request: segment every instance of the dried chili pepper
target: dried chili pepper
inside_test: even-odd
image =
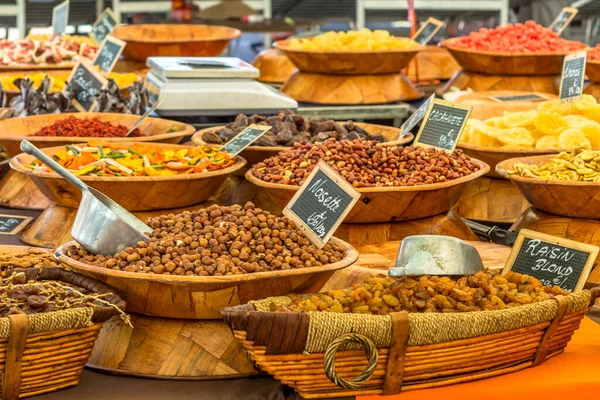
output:
[[[124,137],[129,130],[126,126],[120,125],[114,125],[108,122],[101,121],[97,118],[86,118],[82,119],[71,116],[67,118],[56,122],[52,125],[45,127],[32,136],[70,137]],[[140,130],[136,128],[130,136],[135,137],[141,136]]]

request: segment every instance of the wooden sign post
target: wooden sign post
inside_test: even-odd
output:
[[[571,22],[578,12],[578,8],[568,7],[564,7],[559,14],[549,27],[549,29],[556,33],[560,36],[564,30]]]
[[[414,127],[422,120],[429,109],[432,103],[435,98],[435,94],[432,94],[401,126],[401,131],[400,138],[407,136]]]
[[[580,98],[583,92],[587,52],[583,51],[568,56],[564,59],[561,79],[560,84],[560,91],[559,98],[562,100],[571,102]]]
[[[419,145],[428,147],[432,147],[452,153],[454,150],[461,136],[472,109],[471,105],[455,104],[442,100],[434,99],[431,104],[414,142],[415,146]]]
[[[360,197],[360,193],[340,175],[324,161],[321,160],[312,171],[306,180],[283,210],[283,214],[295,222],[316,247],[321,248],[326,244]]]
[[[600,247],[529,230],[523,228],[519,233],[506,265],[503,270],[503,274],[512,271],[533,276],[547,286],[559,286],[563,289],[573,293],[580,291],[583,287],[589,274],[600,249]]]
[[[98,43],[102,43],[106,38],[114,29],[119,23],[119,19],[113,12],[110,8],[106,8],[98,18],[92,27],[90,34]]]
[[[425,22],[419,29],[411,39],[422,45],[426,45],[444,25],[444,22],[438,20],[430,16]]]
[[[53,34],[64,34],[68,25],[69,15],[69,7],[71,1],[67,0],[62,3],[58,5],[53,8],[52,20]]]
[[[99,66],[102,71],[107,75],[111,72],[118,60],[123,50],[127,43],[109,35],[103,41],[93,62],[93,66]]]
[[[233,155],[237,155],[238,154],[272,128],[271,126],[265,125],[252,124],[245,129],[228,142],[220,151],[225,151]]]
[[[15,215],[4,214],[0,214],[0,235],[15,235],[21,231],[33,218],[31,217]]]
[[[97,105],[95,98],[101,90],[105,88],[108,82],[95,68],[92,64],[84,60],[80,60],[73,69],[68,79],[68,81],[75,92],[75,97],[73,100],[73,104],[80,112],[93,112]]]

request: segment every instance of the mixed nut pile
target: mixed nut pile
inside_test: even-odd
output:
[[[356,187],[397,186],[409,186],[431,184],[455,179],[472,174],[480,169],[480,165],[474,162],[459,149],[452,154],[432,148],[408,147],[380,144],[374,141],[338,141],[331,139],[323,143],[307,144],[295,144],[292,149],[281,152],[277,155],[253,166],[252,173],[262,181],[300,186],[320,160],[324,160],[336,170],[350,183]]]
[[[418,278],[369,277],[364,283],[356,284],[350,288],[330,290],[326,293],[310,295],[290,295],[292,303],[287,306],[270,305],[271,311],[293,312],[324,311],[328,312],[384,315],[393,312],[401,311],[418,312],[462,312],[495,310],[543,301],[559,294],[570,295],[558,286],[551,287],[543,286],[539,280],[531,276],[514,272],[501,276],[499,270],[485,270],[472,275],[453,279],[446,276],[442,277],[425,275]]]
[[[554,180],[582,181],[589,182],[600,182],[600,151],[596,150],[583,150],[579,149],[570,153],[566,152],[561,152],[555,157],[540,165],[533,164],[529,165],[521,163],[517,163],[513,166],[514,170],[508,171],[509,174],[519,175],[525,177],[537,179]]]
[[[202,138],[206,143],[215,144],[224,144],[230,140],[250,125],[255,124],[272,126],[273,128],[252,144],[258,146],[290,146],[300,142],[313,143],[331,138],[342,140],[364,139],[382,142],[386,139],[379,133],[371,134],[358,126],[352,121],[348,121],[342,124],[332,120],[320,119],[316,120],[304,118],[290,110],[281,111],[275,116],[267,117],[259,115],[253,115],[249,117],[240,113],[234,121],[215,132],[211,131],[204,133]]]
[[[146,223],[154,229],[149,242],[140,242],[134,247],[129,247],[111,257],[92,254],[76,246],[67,249],[67,255],[73,259],[112,269],[130,272],[154,274],[200,276],[213,276],[234,275],[268,271],[320,266],[340,261],[344,256],[342,248],[331,241],[321,249],[314,247],[304,235],[287,217],[277,217],[249,203],[244,206],[236,205],[228,207],[215,205],[192,212],[187,211],[177,215],[171,214],[148,219]]]

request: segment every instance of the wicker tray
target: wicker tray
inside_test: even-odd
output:
[[[54,391],[78,384],[80,375],[87,361],[103,323],[119,312],[115,307],[96,307],[90,308],[77,308],[33,315],[14,315],[0,319],[0,376],[2,381],[0,397],[4,400],[15,400],[21,397],[26,397]],[[20,271],[26,273],[28,280],[53,280],[72,284],[89,290],[96,293],[114,293],[109,287],[88,277],[58,268],[47,268],[41,269],[33,268]],[[124,310],[125,304],[119,296],[111,295],[104,299]]]
[[[590,306],[600,294],[599,287],[569,296],[558,296],[554,299],[519,307],[493,311],[448,314],[442,313],[413,313],[401,312],[383,316],[313,312],[305,313],[289,313],[267,312],[271,303],[290,304],[290,297],[275,297],[244,305],[223,309],[222,314],[246,349],[250,358],[263,370],[294,389],[305,398],[324,398],[373,394],[394,394],[403,391],[441,386],[499,375],[534,366],[562,352]]]

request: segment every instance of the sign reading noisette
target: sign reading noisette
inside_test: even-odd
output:
[[[538,279],[546,286],[558,286],[569,292],[579,292],[583,287],[589,274],[600,249],[596,246],[549,235],[534,231],[522,229],[518,236],[503,272],[513,271],[532,276]]]
[[[428,147],[432,147],[452,153],[458,142],[471,112],[473,106],[460,104],[455,104],[442,100],[434,99],[426,115],[415,140],[414,145],[419,145]]]
[[[578,100],[581,96],[583,91],[585,71],[587,52],[583,51],[568,56],[564,58],[560,87],[560,91],[559,98],[564,101],[571,101]]]
[[[316,247],[321,248],[326,244],[360,197],[360,193],[324,161],[320,161],[315,167],[304,183],[298,190],[283,211],[283,214],[295,222]]]

